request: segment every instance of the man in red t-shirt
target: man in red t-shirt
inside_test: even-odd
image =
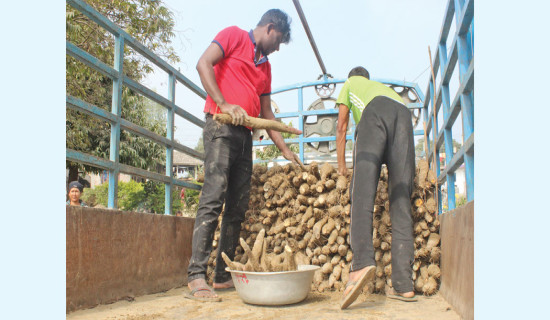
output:
[[[224,202],[225,206],[221,227],[213,285],[214,289],[230,288],[234,286],[229,273],[225,271],[226,264],[221,257],[221,252],[225,252],[229,258],[233,260],[238,242],[242,222],[248,207],[252,166],[252,137],[250,128],[242,126],[247,117],[261,117],[267,119],[275,119],[271,106],[271,66],[266,56],[278,50],[281,43],[288,43],[290,39],[290,18],[279,9],[271,9],[264,14],[256,27],[248,32],[235,26],[229,27],[219,32],[198,61],[197,66],[201,81],[208,94],[204,110],[206,121],[203,131],[203,140],[205,152],[204,171],[205,176],[193,233],[192,255],[188,269],[188,285],[191,290],[187,297],[193,299],[212,301],[221,300],[205,281],[208,261],[212,248],[213,237]],[[297,163],[298,157],[286,146],[280,132],[267,130],[270,137],[286,159]],[[230,114],[233,119],[233,125],[218,125],[211,117],[218,113]],[[302,134],[296,128],[294,134]]]

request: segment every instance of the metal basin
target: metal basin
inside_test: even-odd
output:
[[[246,303],[258,305],[283,305],[297,303],[304,300],[310,290],[314,274],[320,267],[313,265],[299,265],[297,271],[273,272],[259,272],[237,271],[226,268],[226,271],[230,272],[237,292],[242,300]]]

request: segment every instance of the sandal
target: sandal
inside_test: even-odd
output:
[[[368,282],[372,280],[375,274],[375,266],[367,266],[366,272],[361,276],[359,280],[355,281],[348,281],[344,289],[344,293],[348,287],[353,286],[353,288],[349,291],[347,295],[343,297],[341,303],[340,308],[345,309],[355,301],[360,294],[363,288]]]
[[[219,302],[221,301],[221,297],[207,296],[195,296],[195,292],[196,293],[200,291],[207,291],[211,293],[211,294],[215,294],[214,290],[209,287],[197,287],[184,295],[185,298],[198,301],[207,302],[205,301]]]
[[[385,293],[388,298],[402,301],[407,302],[414,302],[418,301],[417,297],[416,296],[410,297],[405,297],[395,291],[396,290],[392,288],[392,289]]]

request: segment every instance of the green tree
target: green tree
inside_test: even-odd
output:
[[[199,139],[195,148],[194,148],[196,151],[204,153],[204,147],[202,134],[199,138]]]
[[[162,183],[160,183],[149,180],[143,184],[145,193],[144,198],[145,200],[143,204],[144,207],[147,212],[158,213],[163,214],[165,207],[165,185]],[[172,202],[172,212],[175,213],[183,208],[183,204],[180,198],[180,192],[177,187],[173,186],[171,198]]]
[[[271,160],[276,158],[282,155],[282,152],[274,145],[270,145],[268,146],[267,146],[262,150],[259,149],[255,150],[257,158],[263,160]],[[281,134],[284,139],[295,138],[297,135],[289,133],[281,133]],[[299,151],[299,147],[297,144],[293,144],[289,146],[290,150],[294,152],[294,153],[298,153]],[[292,127],[292,123],[291,121],[288,125]]]
[[[119,181],[118,184],[119,188],[118,199],[119,208],[123,210],[133,211],[143,204],[145,193],[144,188],[141,183],[132,180],[128,182]],[[108,196],[108,183],[105,183],[98,186],[93,189],[85,188],[82,196],[82,200],[92,207],[98,205],[107,206]]]
[[[87,0],[88,4],[127,32],[155,53],[173,63],[180,61],[171,45],[171,40],[175,35],[173,31],[174,25],[173,14],[157,0]],[[110,132],[110,124],[67,108],[66,117],[66,147],[104,158],[109,158]],[[94,56],[108,65],[113,65],[114,57],[114,37],[68,4],[66,10],[66,39],[78,47]],[[112,92],[112,80],[68,56],[66,62],[66,89],[67,93],[89,103],[110,111]],[[120,162],[126,164],[145,169],[155,169],[165,164],[165,149],[150,140],[121,131]],[[157,112],[153,110],[154,103],[124,86],[122,97],[122,118],[141,126],[160,135],[166,136],[166,117],[160,118]],[[148,73],[152,72],[152,64],[132,50],[129,46],[125,46],[124,74],[136,81],[140,81]],[[99,169],[67,162],[70,180],[76,180],[79,168],[94,172]]]

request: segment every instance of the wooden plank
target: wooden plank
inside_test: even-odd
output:
[[[133,297],[161,292],[187,284],[187,272],[188,262],[191,256],[191,245],[194,222],[192,218],[130,212],[114,210],[73,206],[66,206],[66,312],[94,307],[99,304],[107,304]]]
[[[465,205],[447,213],[440,215],[441,227],[440,231],[441,239],[441,282],[440,293],[461,317],[465,319],[474,319],[474,202],[472,201]]]

